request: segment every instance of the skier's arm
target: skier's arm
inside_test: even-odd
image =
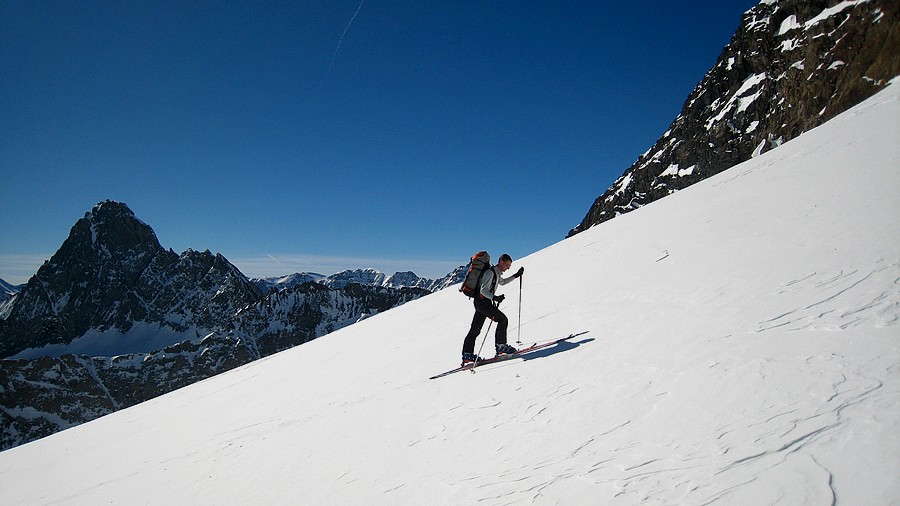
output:
[[[524,272],[524,268],[520,266],[520,268],[517,272],[510,276],[506,278],[504,278],[501,276],[499,281],[499,285],[504,285],[509,283],[515,279],[521,276]]]
[[[491,268],[487,268],[481,277],[481,284],[479,288],[481,296],[489,300],[493,300],[495,294],[491,292],[491,287],[493,283],[494,270]],[[504,282],[503,281],[501,276],[500,283]]]

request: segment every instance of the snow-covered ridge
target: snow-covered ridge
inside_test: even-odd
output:
[[[8,315],[16,296],[22,290],[22,285],[13,285],[0,278],[0,319],[5,319]]]
[[[0,278],[0,299],[10,297],[16,294],[21,290],[22,286],[20,285],[13,285],[7,282]]]
[[[516,261],[526,267],[520,327],[516,317],[518,291],[504,286],[512,336],[531,342],[584,331],[588,334],[526,360],[513,360],[430,382],[427,377],[456,365],[472,305],[452,289],[433,294],[301,346],[41,440],[0,453],[0,500],[3,504],[133,502],[136,494],[146,503],[281,504],[774,504],[893,504],[899,496],[900,364],[900,235],[900,171],[900,89],[892,86],[820,127],[687,189]]]
[[[844,0],[835,2],[763,1],[745,13],[736,32],[715,63],[687,98],[680,113],[653,146],[643,154],[594,202],[583,220],[569,231],[570,236],[671,194],[769,150],[824,122],[882,89],[891,79],[900,74],[900,60],[896,57],[893,41],[900,14],[897,2],[888,0]]]
[[[268,293],[271,289],[280,290],[291,288],[304,283],[313,282],[321,282],[326,276],[317,273],[303,272],[280,276],[261,278],[250,278],[250,281],[259,288],[262,293]]]

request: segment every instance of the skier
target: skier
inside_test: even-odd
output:
[[[499,303],[503,301],[505,296],[495,294],[498,285],[504,285],[521,276],[524,272],[524,268],[520,267],[516,273],[505,279],[500,274],[507,271],[512,263],[512,258],[507,254],[503,254],[495,266],[485,270],[481,278],[478,294],[474,298],[474,304],[475,312],[470,329],[464,340],[462,355],[462,365],[483,360],[474,353],[475,340],[482,328],[486,318],[490,318],[497,323],[495,338],[495,348],[497,355],[516,353],[516,349],[507,343],[507,337],[508,317],[498,309]]]

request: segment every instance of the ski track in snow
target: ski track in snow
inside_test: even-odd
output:
[[[888,264],[881,258],[875,265],[863,271],[828,273],[814,273],[785,283],[778,295],[791,295],[793,299],[802,300],[801,306],[759,323],[759,333],[782,327],[787,331],[812,330],[845,330],[850,327],[870,323],[880,327],[896,325],[900,318],[900,263]],[[876,284],[886,278],[894,280],[885,285]]]

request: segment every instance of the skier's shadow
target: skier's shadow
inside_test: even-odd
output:
[[[537,350],[533,352],[523,354],[518,357],[525,361],[548,357],[560,353],[568,351],[595,340],[593,337],[587,337],[575,342],[570,340],[562,341],[553,346]]]

